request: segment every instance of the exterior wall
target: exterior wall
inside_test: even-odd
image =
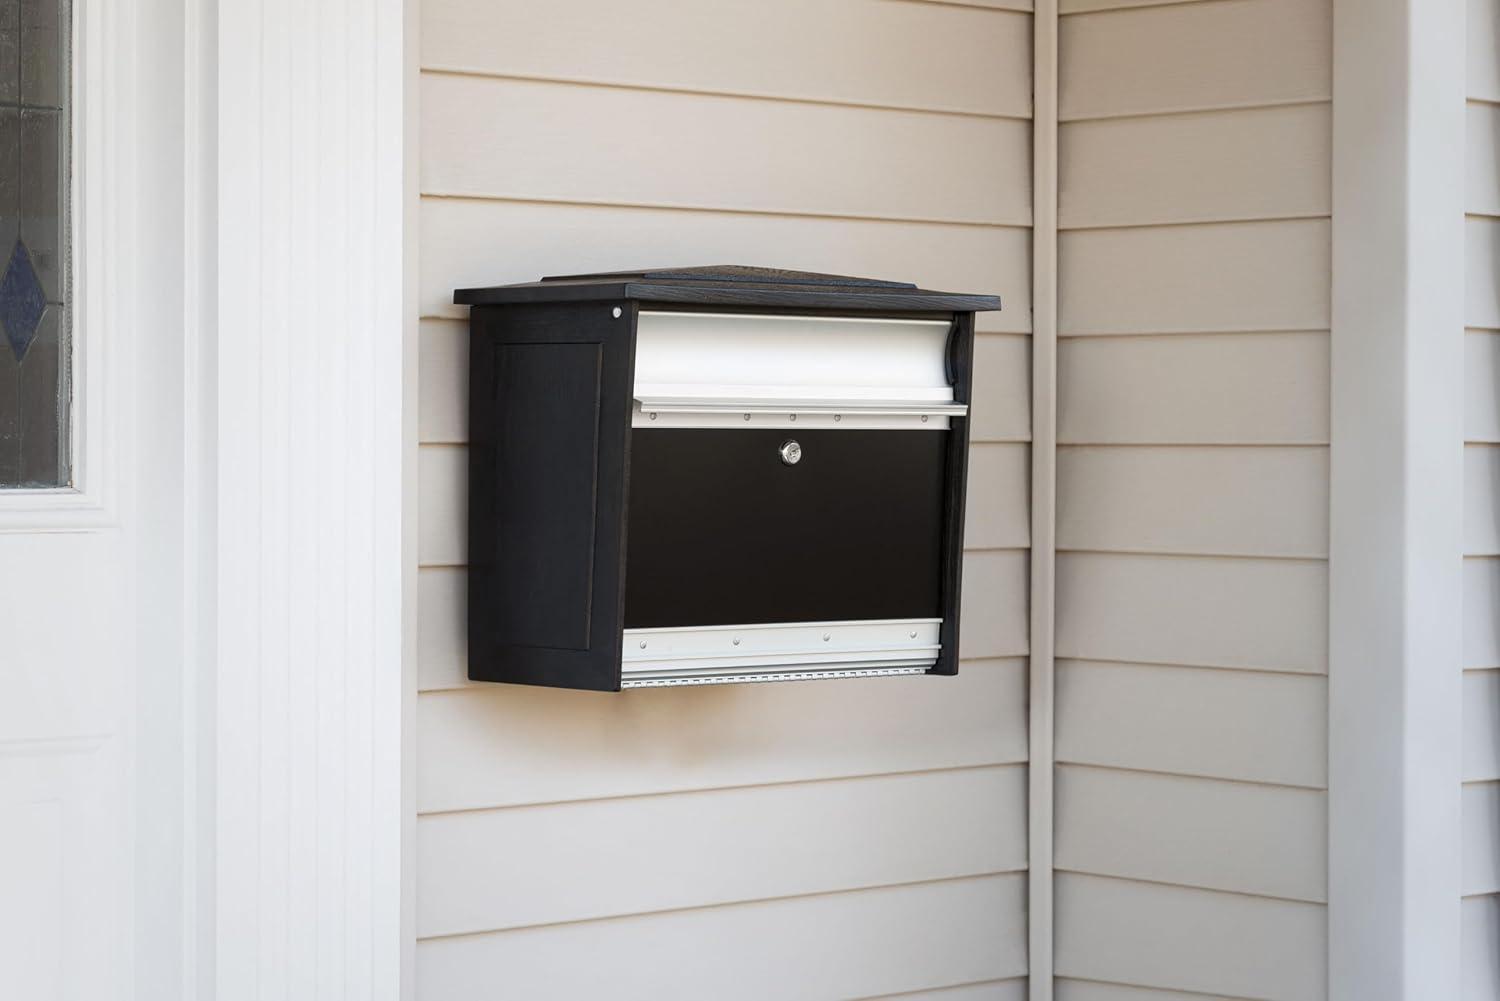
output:
[[[1462,951],[1466,1000],[1475,1001],[1500,997],[1500,807],[1500,54],[1500,0],[1470,0],[1468,30],[1466,237],[1465,384],[1464,619],[1464,886]]]
[[[424,0],[421,11],[419,689],[416,717],[416,996],[433,999],[493,997],[851,997],[937,990],[942,998],[1019,999],[1025,988],[1027,542],[1031,31],[1029,3],[747,0],[693,6],[675,2]],[[685,689],[605,695],[467,684],[464,659],[465,320],[448,299],[454,286],[526,280],[557,272],[694,263],[751,263],[915,280],[933,287],[1001,292],[1006,311],[980,317],[962,668],[957,677]]]
[[[1326,808],[1331,68],[1331,12],[1328,0],[1221,0],[1142,5],[1132,0],[1063,0],[1060,33],[1060,235],[1057,651],[1056,966],[1062,1001],[1108,1001],[1205,995],[1314,1000],[1326,996]]]

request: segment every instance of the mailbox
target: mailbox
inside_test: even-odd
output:
[[[459,290],[454,302],[470,306],[468,665],[472,680],[616,691],[626,688],[956,672],[974,311],[1000,308],[996,297],[928,291],[905,283],[733,266],[543,278],[535,283]]]

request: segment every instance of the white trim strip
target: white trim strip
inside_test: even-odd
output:
[[[910,676],[928,673],[928,667],[919,666],[867,669],[846,669],[819,671],[799,671],[730,676],[725,675],[669,676],[645,678],[628,678],[621,683],[623,689],[740,683],[755,683],[879,677]]]
[[[711,677],[721,682],[763,680],[769,675],[804,674],[823,676],[848,676],[853,669],[862,672],[899,670],[903,673],[923,673],[935,663],[941,650],[940,635],[941,619],[920,619],[758,624],[625,630],[622,670],[625,681],[646,680],[661,681]]]

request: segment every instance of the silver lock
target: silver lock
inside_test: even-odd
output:
[[[779,455],[783,463],[789,466],[797,464],[800,460],[802,456],[802,446],[795,440],[788,440],[781,445],[779,449]]]

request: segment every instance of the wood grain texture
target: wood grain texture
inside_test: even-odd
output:
[[[1060,921],[1057,936],[1059,976],[1246,998],[1275,998],[1287,1001],[1323,1001],[1326,981],[1326,912],[1322,905],[1065,873],[1057,879]]]
[[[421,182],[423,193],[803,214],[1027,225],[1030,221],[1029,124],[1025,121],[810,104],[462,76],[427,75],[422,84]],[[476,122],[505,122],[504,129],[475,129]],[[941,154],[954,148],[967,151],[961,158]]]
[[[516,0],[438,0],[421,5],[421,61],[424,69],[602,83],[635,87],[765,96],[789,100],[863,104],[1021,117],[1030,115],[1029,18],[955,6],[843,0],[719,0],[712,9],[694,10],[672,0],[645,0],[627,5],[600,4],[597,0],[559,0],[542,5]]]
[[[1465,783],[1462,795],[1463,865],[1463,892],[1465,896],[1500,893],[1500,854],[1496,847],[1500,842],[1500,781]]]
[[[1064,233],[1060,240],[1060,269],[1065,276],[1060,305],[1061,335],[1327,329],[1329,324],[1330,234],[1326,220],[1285,221],[1078,231]]]
[[[1496,615],[1500,606],[1500,558],[1465,558],[1463,569],[1464,587],[1463,610],[1464,633],[1463,640],[1463,666],[1467,669],[1500,668],[1500,615]]]
[[[1467,442],[1500,444],[1500,332],[1469,330],[1465,334],[1464,393],[1464,435]]]
[[[1331,206],[1331,105],[1308,105],[1077,122],[1063,125],[1060,131],[1059,225],[1070,228],[1267,219],[1328,214]]]
[[[1324,448],[1255,447],[1243,448],[1123,446],[1069,446],[1058,450],[1058,545],[1060,549],[1125,552],[1325,558],[1328,540],[1328,454]]]
[[[1327,100],[1331,95],[1331,5],[1325,0],[1217,0],[1211,3],[1187,3],[1068,16],[1061,23],[1061,44],[1069,70],[1061,79],[1060,106],[1062,120]]]
[[[507,989],[532,1001],[574,1001],[579,998],[607,997],[621,1001],[658,1001],[663,997],[714,998],[718,1001],[762,1001],[769,996],[797,1001],[898,993],[950,982],[977,982],[1025,974],[1024,876],[1006,875],[789,899],[422,942],[418,944],[415,973],[418,996],[455,1001],[491,1001],[497,971],[504,971]],[[755,943],[755,956],[745,957],[746,943]]]
[[[608,696],[495,685],[424,693],[418,699],[415,721],[420,752],[416,766],[416,808],[423,813],[627,796],[1025,762],[1027,756],[1025,660],[968,661],[954,678],[902,677],[853,686],[837,681],[735,686],[706,686]]]
[[[1490,216],[1500,216],[1500,104],[1470,102],[1466,109],[1466,175],[1465,212]]]
[[[1500,218],[1471,217],[1466,220],[1465,231],[1466,292],[1465,327],[1500,330]]]
[[[1329,432],[1329,339],[1326,332],[1068,338],[1059,344],[1059,438],[1063,444],[1327,444]],[[1497,407],[1496,430],[1500,433],[1500,411]]]
[[[452,304],[453,289],[535,280],[539,275],[613,270],[663,258],[685,262],[727,260],[772,262],[788,268],[910,281],[927,288],[993,292],[1002,295],[1006,308],[977,317],[980,332],[1029,333],[1030,324],[1030,239],[1026,229],[736,213],[662,210],[599,205],[428,198],[421,204],[420,308],[424,317],[466,317],[467,309]]]
[[[1317,788],[1326,787],[1327,697],[1325,680],[1315,676],[1082,661],[1061,661],[1057,673],[1058,722],[1056,744],[1057,761],[1226,779]]]
[[[1500,0],[1468,0],[1466,30],[1467,46],[1467,93],[1470,98],[1500,103]]]
[[[1067,553],[1058,556],[1058,657],[1215,667],[1254,668],[1321,675],[1326,669],[1327,623],[1327,568],[1322,562],[1250,559]]]
[[[1057,772],[1056,865],[1062,870],[1316,902],[1326,900],[1326,797],[1321,791],[1070,765],[1062,765]]]
[[[1462,935],[1461,954],[1463,990],[1462,1001],[1489,1001],[1500,996],[1500,951],[1494,944],[1500,940],[1500,895],[1465,898],[1462,903]]]

